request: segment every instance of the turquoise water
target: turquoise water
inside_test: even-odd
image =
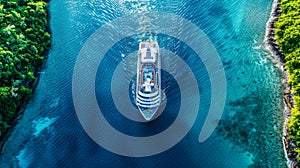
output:
[[[50,3],[50,24],[52,31],[52,49],[34,95],[23,116],[5,145],[0,161],[0,167],[136,167],[249,167],[286,167],[281,142],[282,114],[283,108],[281,94],[280,74],[260,48],[265,32],[265,27],[271,6],[271,2],[265,0],[245,1],[236,1],[232,0],[220,1],[205,0],[197,1],[190,0],[184,1],[145,1],[141,2],[133,0],[114,1],[78,0],[69,1],[53,0]],[[199,115],[190,132],[177,145],[166,151],[154,156],[135,158],[125,157],[110,152],[94,143],[83,130],[77,118],[74,108],[72,97],[72,76],[75,63],[79,52],[88,38],[98,29],[109,21],[127,14],[158,11],[175,14],[191,21],[206,33],[215,46],[222,60],[225,69],[227,84],[227,93],[225,110],[219,125],[211,137],[203,143],[198,143],[198,137],[206,116],[210,101],[210,84],[206,68],[201,61],[179,40],[163,35],[156,36],[161,48],[170,49],[186,61],[195,74],[201,94]],[[98,76],[103,77],[96,82],[96,89],[99,105],[106,105],[105,116],[112,125],[123,133],[139,136],[147,136],[155,134],[167,128],[174,120],[179,108],[178,103],[167,104],[166,111],[150,125],[131,121],[122,116],[111,104],[109,97],[111,90],[99,86],[107,86],[110,81],[114,69],[121,60],[120,53],[130,53],[136,50],[139,38],[146,38],[135,36],[130,38],[123,39],[120,43],[129,45],[123,48],[117,45],[118,50],[110,51],[98,70]],[[178,86],[174,84],[172,76],[166,73],[166,81],[164,85],[168,98],[177,101]],[[175,111],[171,115],[168,111]]]

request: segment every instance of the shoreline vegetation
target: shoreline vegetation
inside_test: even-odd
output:
[[[0,149],[2,148],[3,144],[9,133],[19,116],[25,108],[39,79],[39,72],[43,65],[45,59],[49,52],[51,43],[50,38],[50,29],[48,25],[48,0],[0,0],[0,80],[0,142]]]
[[[283,127],[283,144],[286,155],[288,167],[300,167],[300,127],[300,49],[300,0],[274,0],[271,15],[267,25],[266,34],[264,44],[265,49],[270,52],[283,74],[282,82],[284,86],[283,94],[285,107],[284,114],[285,121]]]
[[[51,42],[50,39],[50,29],[48,25],[48,0],[0,0],[0,96],[0,149],[1,149],[8,133],[16,122],[19,114],[23,111],[31,96],[39,77],[39,72],[50,49]],[[271,15],[267,25],[266,34],[263,49],[271,54],[279,67],[283,73],[282,83],[284,84],[284,88],[283,92],[284,96],[285,110],[284,114],[285,120],[283,128],[283,143],[289,167],[300,167],[300,133],[300,35],[300,0],[274,0]]]

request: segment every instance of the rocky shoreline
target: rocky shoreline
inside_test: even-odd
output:
[[[281,83],[282,81],[284,87],[283,90],[285,108],[284,109],[284,116],[283,133],[283,137],[282,139],[284,147],[285,155],[287,160],[287,164],[289,168],[296,168],[300,167],[300,165],[297,161],[297,153],[293,150],[296,146],[295,141],[292,139],[288,138],[289,134],[288,128],[286,124],[287,120],[291,117],[290,110],[290,109],[294,107],[293,98],[290,87],[288,84],[288,75],[287,71],[285,67],[285,57],[279,46],[276,42],[275,31],[275,27],[274,23],[278,20],[278,18],[281,14],[282,13],[280,5],[280,0],[274,0],[273,2],[272,9],[269,20],[267,23],[266,28],[265,40],[264,41],[263,49],[271,55],[274,62],[282,72],[282,76]]]

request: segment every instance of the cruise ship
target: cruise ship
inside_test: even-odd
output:
[[[148,121],[152,119],[160,105],[161,101],[161,62],[158,43],[156,42],[140,42],[139,47],[138,56],[137,69],[136,92],[136,104],[140,112],[144,118]]]

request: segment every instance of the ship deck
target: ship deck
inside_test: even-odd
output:
[[[150,120],[154,115],[160,104],[160,89],[159,91],[160,85],[160,80],[156,78],[160,78],[159,61],[159,48],[157,42],[140,42],[140,47],[138,55],[138,66],[137,70],[138,72],[137,76],[136,103],[141,113],[146,120]]]

